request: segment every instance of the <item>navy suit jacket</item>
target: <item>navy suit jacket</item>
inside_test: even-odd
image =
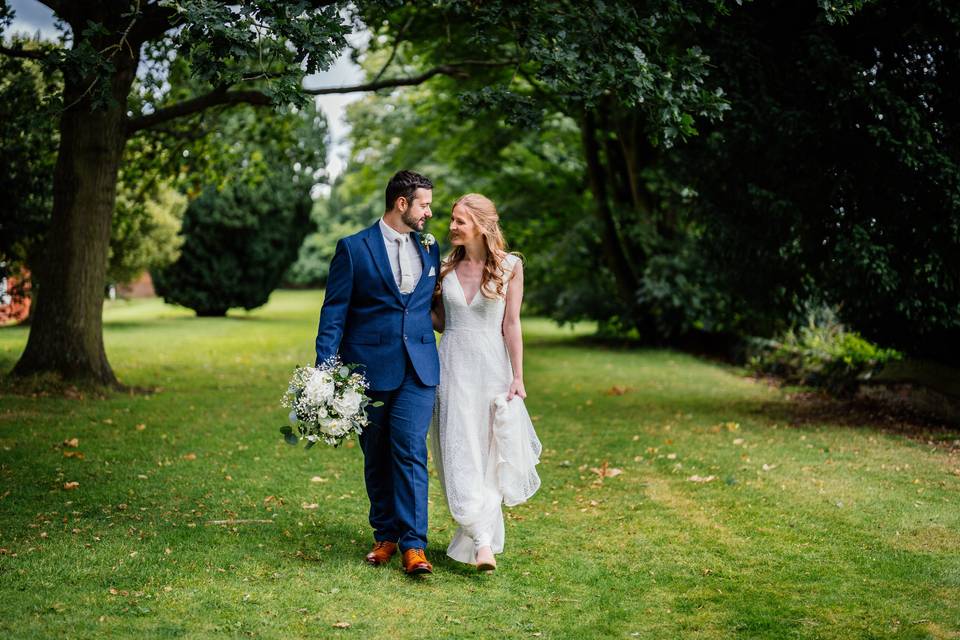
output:
[[[419,234],[413,234],[423,263],[422,275],[413,292],[405,297],[400,293],[392,272],[378,221],[366,229],[340,240],[331,263],[316,341],[317,364],[338,352],[345,364],[356,363],[367,378],[371,390],[384,391],[398,388],[404,379],[408,355],[418,378],[424,385],[435,386],[439,381],[439,362],[430,313],[432,295],[440,269],[439,248],[434,244],[428,253],[420,241]]]

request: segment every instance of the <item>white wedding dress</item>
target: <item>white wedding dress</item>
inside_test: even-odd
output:
[[[447,550],[449,556],[461,562],[475,563],[477,549],[488,544],[494,553],[502,552],[504,545],[504,522],[501,503],[511,506],[527,501],[541,485],[535,469],[542,449],[522,399],[517,397],[506,403],[506,394],[513,379],[512,370],[502,331],[506,303],[504,299],[491,299],[478,292],[468,303],[455,271],[449,271],[441,284],[446,326],[439,345],[440,377],[430,438],[434,461],[451,513],[459,526]],[[505,265],[507,280],[520,258],[507,254]]]

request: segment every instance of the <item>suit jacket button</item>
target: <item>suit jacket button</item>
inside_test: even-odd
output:
[[[404,340],[407,340],[407,336],[405,334],[403,337]]]

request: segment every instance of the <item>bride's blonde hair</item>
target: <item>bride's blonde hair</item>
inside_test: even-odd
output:
[[[462,205],[471,219],[480,229],[487,250],[487,254],[482,276],[480,291],[485,297],[492,299],[503,298],[506,281],[503,260],[508,252],[505,240],[499,225],[499,218],[495,205],[489,198],[477,193],[469,193],[460,197],[453,205],[451,212],[458,205]],[[460,263],[466,256],[465,246],[455,246],[442,264],[434,296],[439,296],[442,279]]]

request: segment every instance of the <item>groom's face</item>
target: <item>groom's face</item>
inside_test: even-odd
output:
[[[425,223],[432,215],[431,207],[432,201],[432,189],[417,188],[408,206],[401,211],[401,219],[404,224],[412,230],[416,231],[420,231],[424,228]]]

